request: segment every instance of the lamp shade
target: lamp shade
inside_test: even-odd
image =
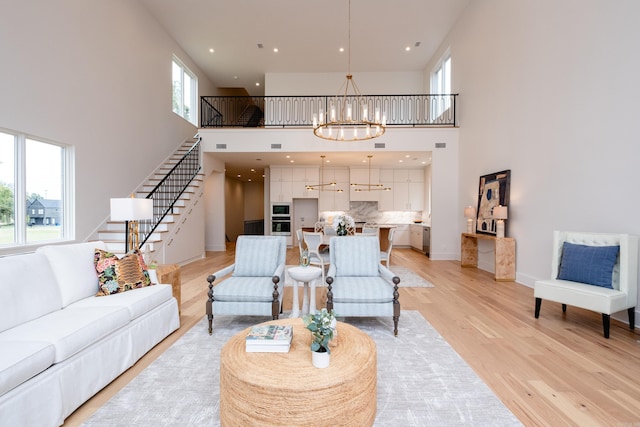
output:
[[[110,201],[110,215],[112,221],[127,221],[151,219],[153,218],[153,199],[142,199],[130,197],[131,198],[112,198]]]
[[[501,219],[503,220],[508,218],[508,210],[507,206],[504,206],[500,205],[493,208],[493,218],[496,219]]]
[[[472,219],[476,217],[476,211],[474,207],[473,206],[469,206],[464,208],[464,217],[467,218],[472,218]]]

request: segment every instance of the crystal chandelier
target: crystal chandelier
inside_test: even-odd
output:
[[[371,184],[371,161],[372,155],[368,155],[368,184],[352,183],[350,185],[356,192],[373,191],[377,190],[382,191],[389,191],[392,189],[389,187],[385,187],[382,183],[375,184]]]
[[[359,90],[353,78],[350,65],[351,53],[351,1],[349,0],[348,17],[348,69],[345,82],[331,102],[327,112],[320,111],[319,114],[313,114],[313,131],[315,136],[323,139],[337,141],[360,141],[379,137],[385,133],[386,125],[386,116],[380,112],[380,108],[376,106],[372,119],[369,106]]]
[[[321,155],[320,178],[320,184],[307,185],[305,186],[306,190],[313,191],[311,190],[328,191],[343,192],[343,190],[339,188],[336,188],[336,182],[323,183],[324,179],[323,178],[323,171],[325,155]]]

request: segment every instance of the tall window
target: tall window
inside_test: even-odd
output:
[[[172,100],[172,107],[173,111],[193,124],[197,127],[197,78],[179,59],[174,56],[172,63],[172,85],[173,89]]]
[[[430,93],[436,95],[447,95],[445,96],[435,96],[431,103],[431,116],[432,120],[436,120],[441,115],[450,108],[451,104],[451,75],[451,57],[448,50],[435,67],[431,75],[431,84]]]
[[[0,247],[22,246],[69,239],[73,238],[71,220],[70,169],[72,150],[67,147],[37,139],[24,134],[0,130]]]

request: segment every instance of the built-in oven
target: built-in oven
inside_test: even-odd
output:
[[[289,216],[286,217],[282,216],[280,217],[272,217],[271,222],[271,235],[286,236],[291,236],[291,217]]]
[[[271,235],[286,236],[291,236],[291,203],[272,203],[271,208]]]
[[[290,219],[291,213],[291,204],[289,203],[272,203],[271,208],[271,216],[272,218],[279,217],[289,217]]]

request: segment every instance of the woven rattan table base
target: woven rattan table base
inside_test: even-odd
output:
[[[291,324],[294,328],[293,340],[289,353],[245,353],[245,338],[248,328],[237,334],[228,341],[222,349],[220,361],[220,420],[222,426],[369,426],[373,424],[376,413],[377,375],[377,356],[375,342],[366,334],[353,326],[339,322],[337,344],[332,348],[330,367],[322,369],[313,368],[310,349],[311,335],[304,327],[301,319],[284,319],[266,323]]]

